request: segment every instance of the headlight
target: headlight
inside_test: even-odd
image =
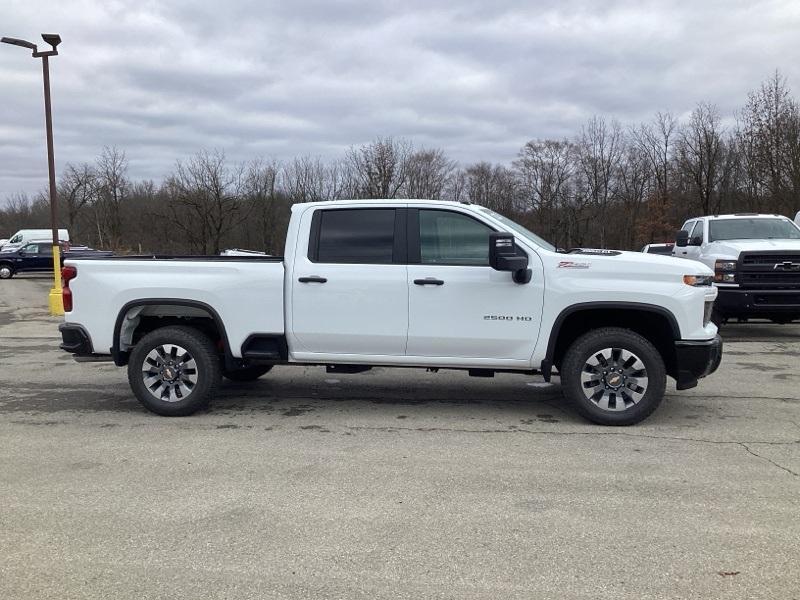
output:
[[[713,277],[709,275],[684,275],[683,278],[684,283],[691,286],[711,286],[713,281]]]
[[[737,261],[721,260],[717,260],[715,263],[715,271],[735,271],[737,267]]]
[[[737,268],[737,261],[723,260],[717,260],[715,263],[715,273],[714,280],[719,283],[736,283],[736,277],[735,272]]]

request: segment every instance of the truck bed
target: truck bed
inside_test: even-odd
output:
[[[74,301],[73,310],[66,315],[67,321],[81,323],[92,335],[93,353],[110,354],[115,333],[123,329],[125,319],[166,312],[159,306],[176,305],[194,307],[197,312],[204,311],[218,317],[225,327],[225,332],[232,355],[238,357],[245,339],[252,334],[284,335],[284,267],[281,257],[201,256],[149,256],[77,257],[67,259],[64,264],[77,267],[77,276],[69,283]]]

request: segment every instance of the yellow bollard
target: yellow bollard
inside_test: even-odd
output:
[[[64,315],[61,280],[60,245],[53,245],[53,262],[54,284],[49,293],[48,301],[50,314],[54,316],[60,316]]]

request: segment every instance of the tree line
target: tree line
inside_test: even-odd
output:
[[[628,126],[601,116],[591,117],[572,138],[531,140],[524,145],[511,165],[482,162],[461,166],[440,149],[418,148],[410,140],[384,137],[354,148],[332,161],[306,155],[283,161],[261,158],[242,163],[231,162],[221,150],[203,150],[178,162],[161,183],[133,180],[129,175],[125,151],[106,147],[93,163],[67,164],[57,183],[61,226],[68,227],[73,239],[97,247],[121,252],[216,253],[229,246],[281,253],[292,203],[353,198],[427,198],[475,202],[513,218],[558,246],[566,248],[584,246],[636,249],[646,243],[672,240],[676,229],[689,216],[730,212],[769,212],[793,216],[800,207],[800,107],[782,75],[776,72],[751,93],[733,119],[725,120],[713,104],[701,103],[684,119],[659,111],[649,122]],[[0,231],[9,235],[20,228],[47,227],[49,216],[46,192],[35,196],[13,195],[0,210]]]

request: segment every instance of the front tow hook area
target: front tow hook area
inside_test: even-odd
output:
[[[699,379],[707,376],[716,371],[721,363],[723,348],[723,340],[718,333],[712,340],[682,340],[675,342],[676,373],[675,371],[676,387],[679,390],[689,389],[697,386]]]

